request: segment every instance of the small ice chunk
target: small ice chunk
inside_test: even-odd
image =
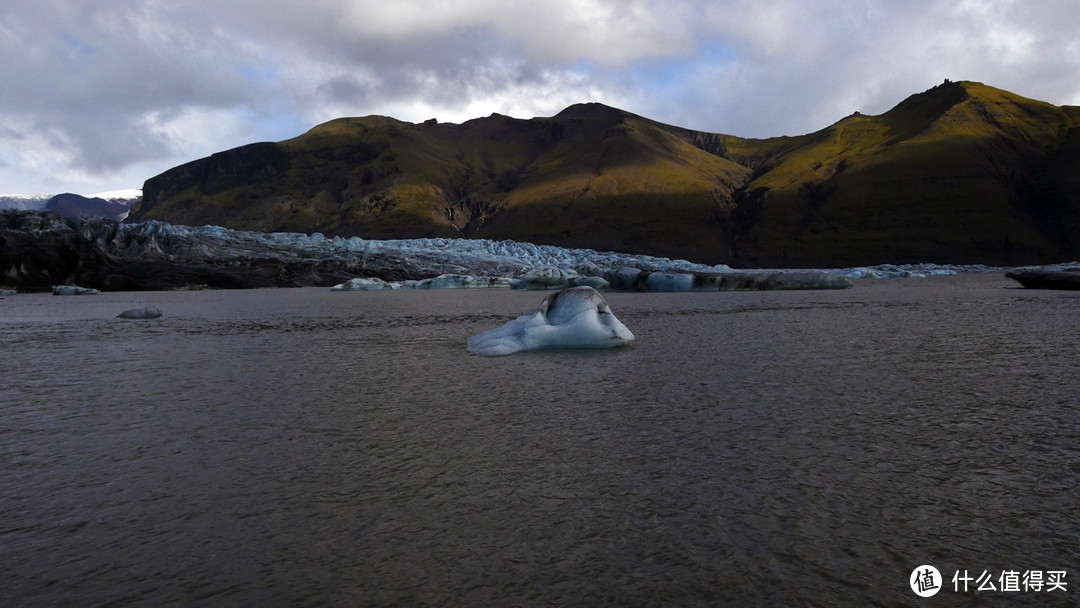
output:
[[[634,340],[634,334],[617,319],[604,299],[594,288],[582,286],[559,291],[545,298],[538,309],[530,311],[498,328],[483,332],[468,339],[467,350],[475,355],[494,356],[507,355],[518,351],[559,348],[606,348],[618,346]]]
[[[151,306],[140,309],[132,309],[126,310],[120,313],[116,318],[133,319],[154,319],[162,316],[162,312],[157,307]]]
[[[53,286],[52,294],[65,296],[70,295],[98,295],[100,292],[96,289],[82,287],[75,285],[59,285],[57,286]]]

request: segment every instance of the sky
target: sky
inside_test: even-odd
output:
[[[497,113],[523,118],[553,115],[573,103],[596,101],[677,126],[747,137],[797,135],[819,130],[854,112],[881,114],[907,97],[949,79],[977,81],[1057,105],[1080,105],[1080,11],[1075,0],[462,0],[6,0],[0,12],[0,194],[95,193],[141,187],[143,181],[179,164],[251,142],[285,140],[333,118],[378,114],[409,121],[460,122]]]

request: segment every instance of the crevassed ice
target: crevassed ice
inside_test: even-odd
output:
[[[645,255],[604,252],[587,249],[572,249],[522,242],[478,239],[427,238],[421,239],[369,240],[358,238],[327,237],[319,233],[309,235],[301,233],[262,233],[229,229],[219,226],[188,227],[152,221],[139,224],[123,225],[124,233],[145,235],[210,238],[235,243],[252,243],[270,247],[288,248],[310,254],[332,257],[361,257],[366,254],[381,253],[394,253],[420,261],[460,266],[463,272],[497,269],[502,273],[516,275],[531,269],[570,269],[592,266],[611,270],[625,268],[672,273],[701,272],[739,272],[725,265],[708,265]],[[898,265],[885,264],[876,266],[824,270],[831,273],[854,279],[863,278],[913,277],[993,270],[985,266],[920,264]]]

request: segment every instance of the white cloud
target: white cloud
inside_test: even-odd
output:
[[[945,78],[977,80],[1052,103],[1080,104],[1080,13],[1069,0],[1026,2],[1003,0],[824,1],[684,0],[395,0],[218,0],[9,0],[0,16],[0,81],[18,85],[0,87],[0,193],[66,183],[96,191],[139,186],[144,179],[181,162],[250,141],[285,139],[327,119],[348,115],[384,114],[415,122],[429,118],[457,122],[496,112],[525,118],[553,114],[573,102],[600,101],[673,124],[756,137],[810,132],[856,111],[878,113]]]
[[[510,48],[520,50],[525,59],[555,63],[572,62],[580,57],[611,65],[623,65],[642,58],[688,52],[692,47],[684,37],[685,23],[670,19],[672,3],[637,0],[554,0],[547,2],[532,0],[476,0],[462,1],[398,0],[394,2],[355,1],[343,3],[344,29],[349,35],[393,43],[425,37],[442,38],[454,32],[490,37]]]

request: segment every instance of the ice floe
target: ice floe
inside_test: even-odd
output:
[[[126,310],[117,315],[117,318],[132,319],[153,319],[160,318],[162,314],[161,310],[153,306],[147,306],[149,307]]]
[[[622,345],[635,339],[633,333],[617,319],[604,299],[594,288],[581,286],[555,292],[545,298],[538,309],[532,310],[500,327],[477,334],[468,340],[466,349],[473,354],[487,356],[501,356],[524,350],[567,348],[608,348]]]
[[[68,295],[98,295],[100,292],[96,289],[83,287],[75,285],[57,285],[59,286],[53,286],[52,295],[70,296]]]

